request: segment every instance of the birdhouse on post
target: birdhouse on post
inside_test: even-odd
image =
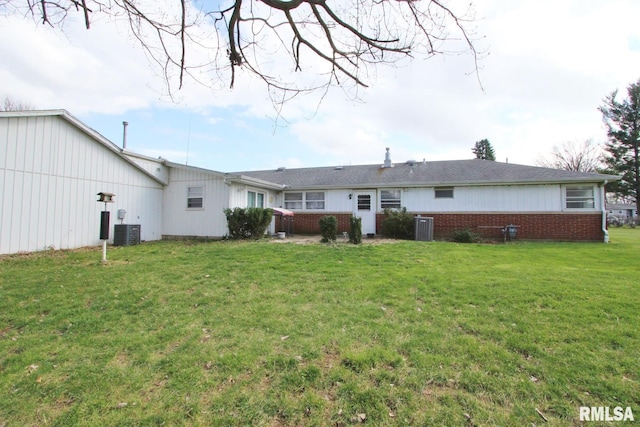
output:
[[[106,254],[107,240],[109,239],[110,217],[110,213],[107,209],[107,203],[114,203],[115,194],[111,193],[103,192],[99,192],[97,201],[105,203],[104,209],[101,213],[100,234],[100,238],[103,242],[103,251],[102,262],[106,264]]]
[[[102,192],[97,193],[98,197],[98,202],[111,203],[115,202],[114,197],[115,199],[115,194],[112,193]]]

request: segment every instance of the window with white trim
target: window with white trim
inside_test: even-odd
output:
[[[371,195],[369,194],[359,194],[357,197],[357,210],[360,211],[370,211],[371,209]]]
[[[585,185],[581,186],[578,185],[574,186],[565,186],[565,207],[568,209],[591,209],[595,208],[595,198],[594,187],[590,185]]]
[[[434,189],[435,191],[435,198],[453,198],[454,196],[454,188],[452,187],[439,187]]]
[[[290,192],[284,194],[284,208],[293,210],[298,209],[303,209],[303,192]]]
[[[203,209],[204,187],[202,186],[194,186],[192,187],[187,187],[187,209]]]
[[[248,191],[247,194],[247,207],[253,207],[264,208],[264,204],[265,194],[263,193],[252,191]]]
[[[401,209],[401,190],[397,189],[391,190],[381,190],[381,208],[384,209],[388,208],[391,209]]]
[[[305,195],[306,205],[306,209],[312,210],[313,209],[325,209],[325,192],[306,192]]]
[[[294,210],[299,210],[303,209],[310,210],[325,210],[325,192],[288,192],[284,194],[284,208]]]

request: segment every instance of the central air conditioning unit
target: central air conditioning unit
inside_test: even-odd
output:
[[[141,232],[141,225],[125,224],[118,224],[114,226],[114,238],[113,242],[114,246],[127,246],[140,244],[141,240],[140,236]]]
[[[433,227],[434,219],[431,217],[424,217],[418,216],[414,218],[414,223],[415,241],[433,241]]]

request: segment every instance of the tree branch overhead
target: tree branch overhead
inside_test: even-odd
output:
[[[477,74],[479,56],[469,8],[458,12],[453,1],[432,0],[227,0],[218,8],[211,8],[211,3],[199,0],[42,0],[36,3],[32,0],[6,0],[0,13],[17,14],[24,9],[43,24],[62,27],[73,9],[81,13],[86,28],[90,29],[92,20],[101,15],[128,20],[131,31],[156,64],[160,67],[169,87],[182,88],[187,76],[198,80],[227,80],[227,85],[233,87],[239,71],[255,75],[273,89],[294,92],[310,91],[349,83],[354,86],[367,87],[370,68],[410,58],[445,54],[450,50],[447,43],[452,42],[459,46],[455,52],[464,51],[472,57],[473,68]],[[204,77],[202,69],[215,70],[214,76]]]

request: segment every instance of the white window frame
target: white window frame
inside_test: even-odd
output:
[[[204,186],[200,185],[194,186],[187,186],[187,210],[204,210]],[[191,201],[195,201],[199,199],[200,200],[199,207],[195,202],[196,206],[193,206],[194,203]]]
[[[596,193],[594,185],[581,185],[565,185],[563,193],[564,197],[563,203],[566,210],[592,210],[596,209]],[[587,192],[590,191],[590,194],[579,194],[579,192]],[[578,206],[578,204],[582,204],[582,206]]]
[[[296,210],[307,210],[311,211],[316,210],[325,210],[326,206],[326,191],[312,191],[304,192],[300,191],[298,192],[292,191],[294,192],[285,192],[283,197],[285,209]],[[311,198],[308,196],[312,195]],[[322,198],[318,197],[321,195]]]
[[[439,199],[453,199],[454,197],[454,187],[435,187],[434,190],[434,198]],[[447,195],[443,195],[444,191]],[[437,193],[441,192],[440,195]],[[449,194],[450,191],[450,195],[447,194]]]
[[[384,189],[380,191],[380,206],[381,210],[388,209],[386,208],[393,209],[401,209],[402,205],[402,189]],[[390,195],[394,197],[389,197],[385,198],[385,192],[388,197]]]
[[[302,210],[304,206],[304,192],[285,192],[283,197],[284,201],[284,208],[291,210]],[[299,198],[294,198],[292,197],[299,194]],[[292,196],[288,201],[287,196]]]
[[[253,207],[264,208],[265,206],[265,201],[266,197],[265,193],[257,191],[249,190],[247,192],[247,207],[249,208]],[[250,194],[254,194],[253,205],[250,202]]]
[[[371,194],[358,194],[357,196],[356,203],[356,207],[358,212],[369,211],[373,210],[372,201],[373,198]]]
[[[304,196],[305,200],[305,204],[304,205],[306,210],[325,210],[325,192],[321,191],[311,191],[309,192],[305,192]]]

